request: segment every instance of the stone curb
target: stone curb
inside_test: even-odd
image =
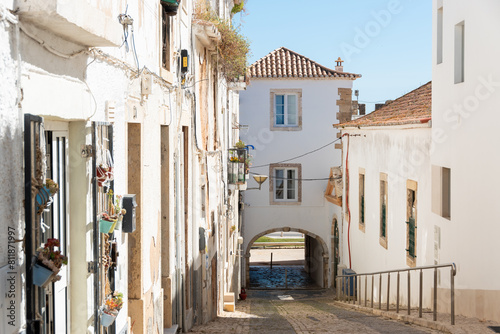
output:
[[[343,302],[334,301],[335,305],[340,307],[352,309],[366,313],[369,313],[398,321],[411,323],[420,326],[435,330],[438,330],[447,333],[453,333],[454,331],[447,325],[441,323],[420,318],[403,314],[400,314],[388,311],[379,310],[357,305],[349,304],[341,303]]]

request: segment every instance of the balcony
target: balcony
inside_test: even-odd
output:
[[[228,182],[231,189],[240,190],[246,190],[247,184],[246,180],[248,179],[249,161],[248,150],[245,146],[245,148],[235,148],[229,149],[228,164]]]
[[[66,39],[81,45],[91,47],[118,46],[121,44],[122,32],[123,28],[119,23],[116,17],[119,13],[113,13],[114,17],[91,5],[86,1],[79,1],[77,7],[73,1],[61,0],[29,0],[25,1],[18,1],[19,9],[19,14],[21,19],[29,22],[45,30],[47,30]]]

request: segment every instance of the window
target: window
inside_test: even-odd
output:
[[[437,64],[441,64],[443,61],[443,7],[442,7],[438,9],[437,14],[437,49],[436,47],[437,53]]]
[[[270,169],[270,174],[272,179],[270,183],[270,193],[271,204],[299,204],[301,201],[301,164],[271,164]]]
[[[170,17],[167,13],[163,6],[161,6],[162,20],[161,36],[162,40],[162,50],[161,55],[162,67],[167,70],[170,71],[171,64],[170,63],[171,59],[170,54],[171,26]]]
[[[437,214],[447,219],[451,219],[451,169],[446,167],[436,166],[432,165],[432,211]]]
[[[462,22],[456,25],[455,28],[455,62],[454,66],[455,74],[455,83],[459,83],[464,82],[464,38],[465,28],[463,20]]]
[[[364,233],[365,229],[365,170],[361,168],[360,167],[359,174],[359,229],[363,231]]]
[[[287,89],[283,90],[273,89],[271,92],[271,99],[270,103],[271,107],[271,130],[285,130],[283,131],[301,130],[302,122],[302,104],[301,100],[302,94],[301,89]]]
[[[407,226],[406,241],[407,249],[406,247],[407,260],[407,264],[411,267],[416,267],[416,251],[417,229],[417,182],[411,180],[407,180],[407,207],[406,222]]]
[[[383,173],[380,173],[380,228],[379,241],[382,246],[387,249],[388,248],[387,241],[387,234],[388,214],[387,216],[388,208],[388,193],[387,174]]]

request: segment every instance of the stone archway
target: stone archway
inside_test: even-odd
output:
[[[322,288],[328,288],[329,266],[329,253],[328,248],[326,242],[322,238],[315,234],[303,229],[298,228],[284,227],[276,228],[269,229],[258,234],[253,237],[248,244],[245,251],[245,286],[248,287],[250,286],[250,251],[253,244],[257,239],[270,233],[277,232],[298,232],[308,236],[318,241],[322,248],[322,252],[320,261],[322,265],[322,278],[323,276]]]

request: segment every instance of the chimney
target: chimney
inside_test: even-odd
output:
[[[336,61],[335,71],[342,72],[343,72],[343,68],[342,63],[344,62],[339,56],[338,59]]]
[[[364,104],[358,104],[359,111],[359,115],[365,115],[366,113],[366,105]]]

